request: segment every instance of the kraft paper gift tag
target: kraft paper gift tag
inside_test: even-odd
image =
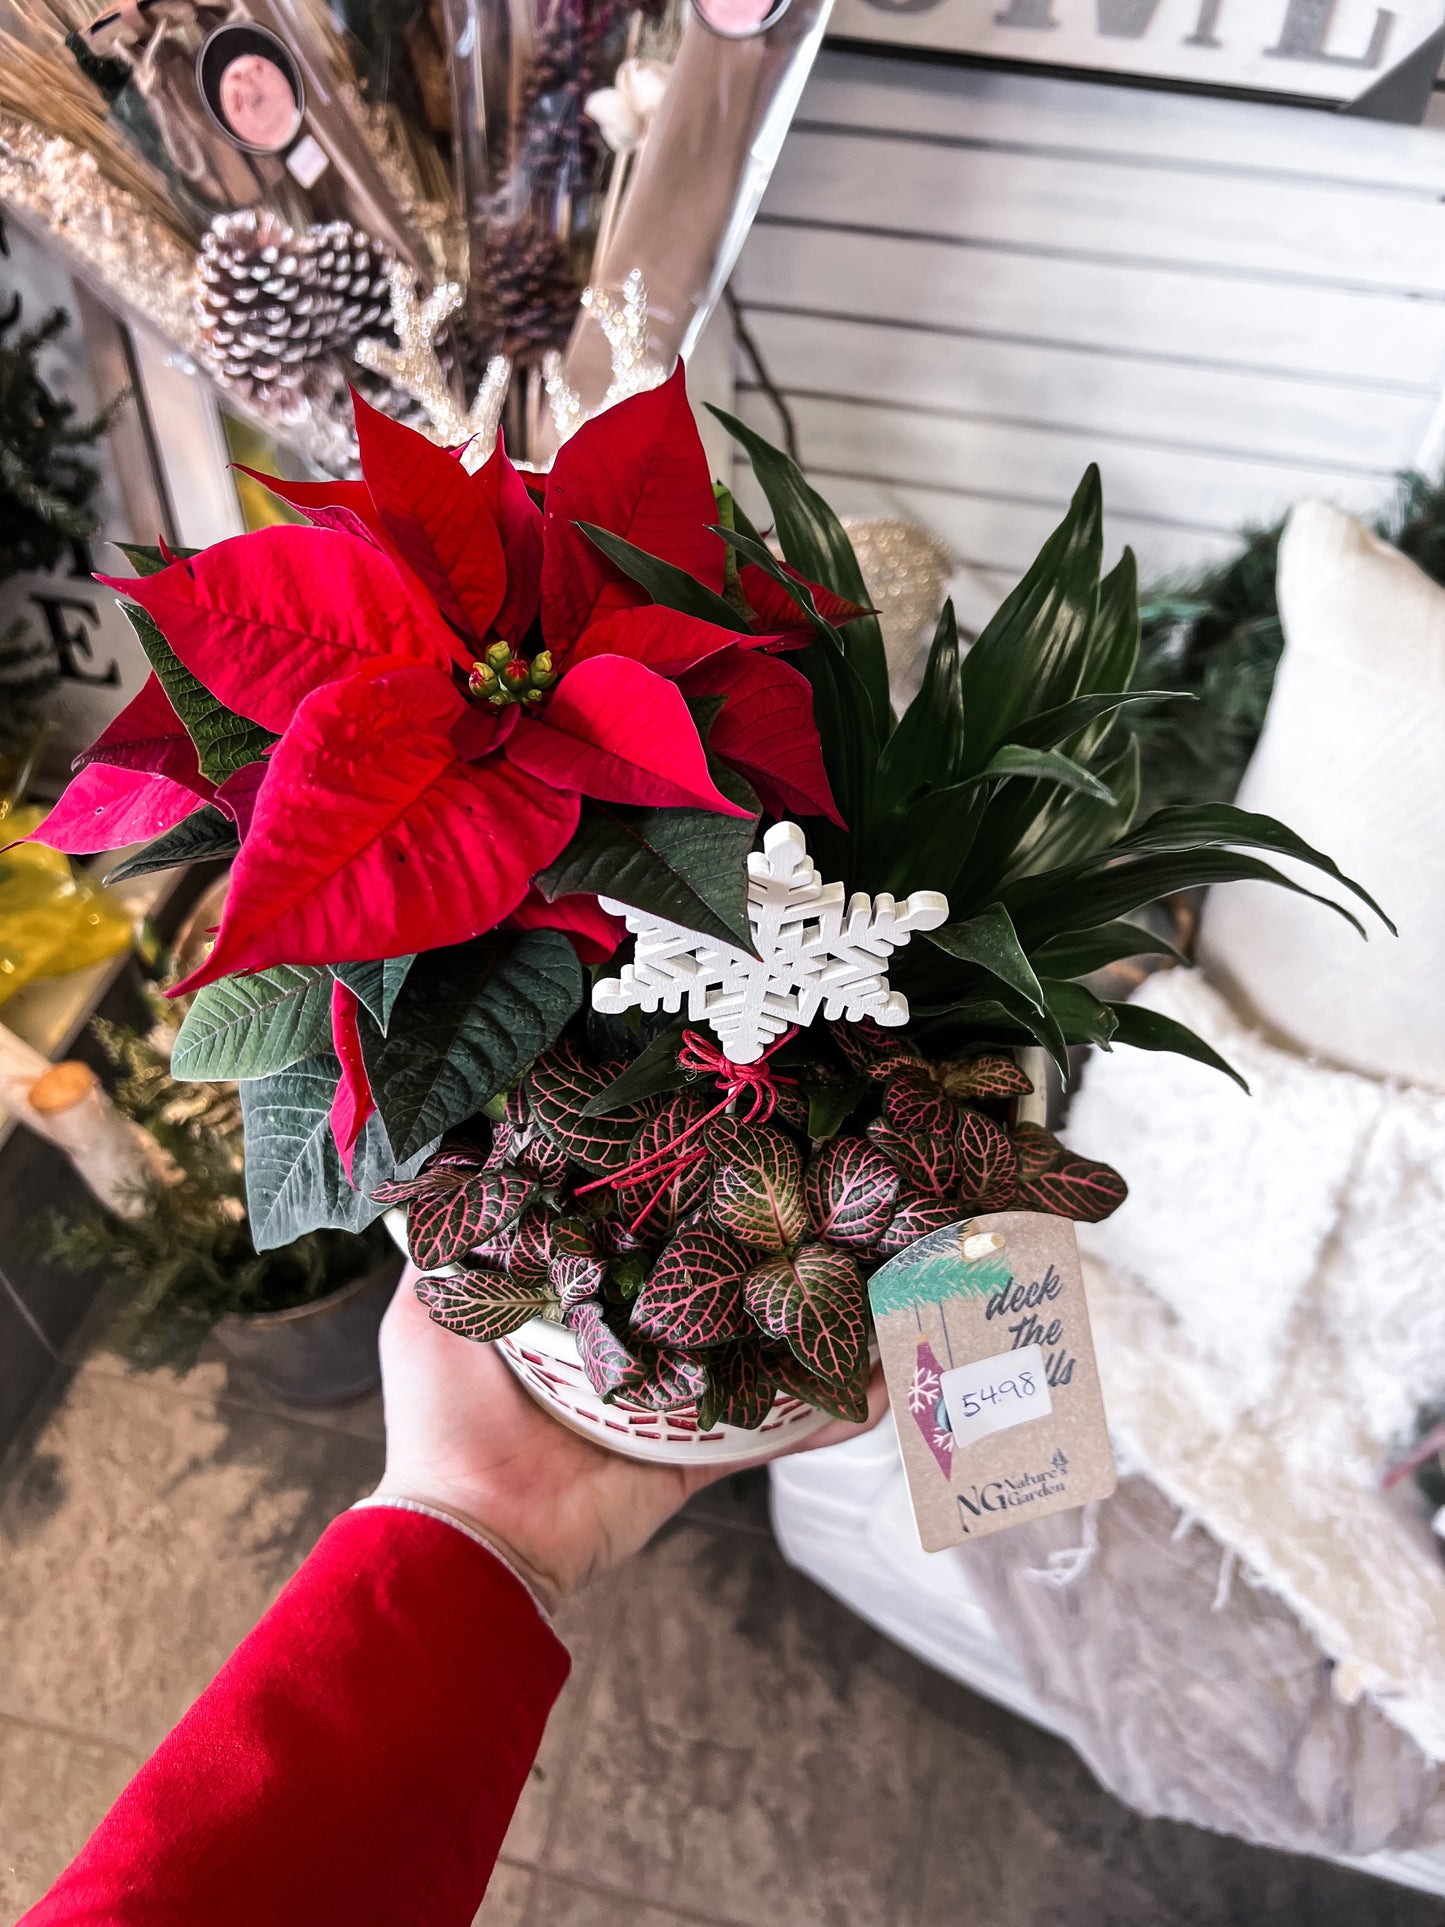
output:
[[[1026,1211],[983,1215],[931,1233],[879,1268],[869,1284],[874,1320],[921,1542],[931,1552],[1110,1495],[1116,1483],[1073,1225],[1060,1218]]]

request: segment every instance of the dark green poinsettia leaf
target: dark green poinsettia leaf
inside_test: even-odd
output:
[[[895,1256],[931,1232],[942,1229],[958,1221],[962,1213],[956,1200],[919,1196],[911,1196],[900,1201],[892,1219],[873,1255],[882,1260]]]
[[[588,801],[583,807],[578,829],[558,860],[533,880],[549,901],[570,894],[605,895],[754,953],[747,913],[747,859],[757,827],[756,819],[737,818],[714,811],[678,809],[633,809]]]
[[[618,1067],[601,1065],[585,1060],[571,1039],[566,1039],[530,1066],[522,1082],[531,1118],[571,1159],[597,1174],[612,1175],[628,1164],[632,1138],[652,1107],[629,1106],[626,1110],[601,1116],[586,1114],[587,1103],[614,1081]]]
[[[550,1213],[544,1207],[533,1205],[524,1211],[510,1232],[507,1257],[507,1270],[518,1282],[541,1289],[549,1286],[549,1269],[553,1254]]]
[[[413,1261],[424,1270],[460,1261],[465,1253],[481,1246],[515,1221],[537,1193],[535,1184],[515,1173],[503,1170],[484,1170],[466,1178],[460,1186],[442,1194],[418,1197],[408,1210],[408,1244]]]
[[[280,965],[253,975],[223,978],[198,990],[176,1036],[171,1061],[172,1075],[183,1081],[231,1081],[265,1076],[308,1058],[326,1047],[330,1038],[331,975],[324,967]]]
[[[384,1036],[368,1018],[360,1022],[363,1056],[375,1103],[400,1158],[410,1157],[423,1144],[469,1119],[551,1044],[582,1001],[583,977],[575,952],[561,932],[546,930],[513,935],[497,933],[422,954],[409,971],[392,1008],[390,1029]]]
[[[965,1110],[960,1117],[958,1127],[960,1162],[960,1199],[966,1210],[974,1212],[993,1212],[1009,1209],[1018,1189],[1018,1161],[1006,1130],[993,1118],[974,1110]]]
[[[1082,984],[1045,978],[1044,985],[1048,1008],[1070,1044],[1090,1043],[1106,1050],[1110,1049],[1119,1024],[1111,1009],[1094,996]]]
[[[954,1107],[929,1069],[921,1066],[904,1066],[882,1087],[883,1115],[888,1124],[901,1133],[945,1134],[955,1126]]]
[[[746,1306],[760,1329],[767,1335],[785,1341],[801,1364],[826,1384],[845,1388],[855,1382],[860,1362],[867,1363],[868,1329],[865,1285],[853,1259],[843,1251],[820,1243],[807,1244],[756,1269],[745,1284]]]
[[[691,1075],[679,1067],[677,1059],[687,1018],[678,1016],[602,1090],[584,1106],[584,1116],[599,1117],[623,1110],[652,1096],[685,1088]]]
[[[251,1235],[257,1251],[279,1249],[311,1230],[330,1227],[360,1232],[385,1209],[372,1195],[381,1184],[414,1175],[434,1147],[423,1146],[416,1157],[398,1167],[378,1117],[370,1118],[353,1154],[352,1181],[345,1175],[330,1128],[330,1110],[341,1069],[333,1054],[312,1057],[276,1073],[243,1081],[240,1089],[246,1149],[247,1208]]]
[[[1189,1028],[1162,1013],[1130,1003],[1113,1003],[1109,1005],[1117,1024],[1114,1041],[1138,1049],[1168,1052],[1185,1056],[1227,1075],[1248,1094],[1249,1086],[1240,1073]]]
[[[1003,1100],[1030,1095],[1034,1089],[1032,1081],[1013,1056],[1000,1052],[984,1052],[973,1056],[955,1060],[944,1066],[941,1075],[944,1088],[950,1096],[960,1099]]]
[[[414,1290],[435,1324],[475,1342],[490,1342],[508,1335],[555,1306],[555,1300],[546,1292],[528,1289],[504,1274],[477,1269],[466,1269],[452,1275],[418,1278]]]
[[[807,1115],[803,1127],[810,1138],[816,1142],[832,1138],[867,1093],[867,1083],[861,1079],[835,1083],[808,1080],[803,1091],[807,1105]]]
[[[834,1140],[812,1158],[804,1180],[805,1201],[814,1234],[837,1245],[867,1249],[876,1244],[891,1219],[900,1188],[900,1175],[887,1157],[866,1139],[854,1137]]]
[[[1078,696],[1098,605],[1102,546],[1102,493],[1098,469],[1090,466],[1066,516],[1026,575],[966,654],[961,673],[967,727],[966,754],[967,774],[982,770],[1002,744],[1020,741],[1017,726],[1042,710],[1056,707]]]
[[[776,1383],[764,1366],[761,1345],[753,1342],[728,1344],[707,1355],[707,1388],[698,1404],[698,1423],[700,1431],[707,1433],[722,1424],[755,1431],[765,1422],[775,1401]]]
[[[871,1369],[866,1349],[842,1380],[826,1382],[807,1370],[787,1345],[771,1345],[763,1348],[763,1367],[777,1382],[779,1389],[832,1417],[856,1424],[864,1422],[868,1415],[868,1392]]]
[[[921,792],[948,787],[961,777],[964,718],[960,672],[962,659],[953,605],[949,600],[940,615],[921,686],[888,741],[880,761],[875,791],[875,806],[881,815],[894,811]]]
[[[139,577],[148,577],[159,573],[175,561],[189,559],[201,551],[194,549],[177,549],[166,552],[156,545],[137,544],[117,542],[113,544],[126,556]]]
[[[564,1314],[564,1322],[577,1341],[584,1372],[594,1391],[606,1401],[624,1393],[631,1399],[647,1377],[648,1364],[645,1357],[634,1354],[608,1322],[603,1307],[594,1299],[585,1299],[570,1306]]]
[[[678,1230],[659,1255],[633,1306],[631,1330],[641,1337],[671,1347],[695,1351],[742,1337],[750,1329],[743,1303],[743,1283],[753,1261],[730,1239],[708,1225],[691,1225]]]
[[[1039,1010],[1044,1008],[1044,994],[1005,906],[996,902],[963,921],[946,924],[926,934],[927,941],[950,957],[972,965],[1019,994]]]
[[[952,1127],[940,1132],[899,1132],[881,1118],[868,1125],[868,1136],[899,1173],[908,1188],[941,1198],[952,1198],[956,1194],[959,1181],[959,1158],[956,1134]]]
[[[201,773],[216,784],[262,757],[278,738],[271,732],[225,708],[180,661],[151,616],[137,605],[123,600],[120,605],[164,691],[196,747]]]
[[[727,600],[711,591],[683,569],[646,553],[622,538],[583,520],[575,524],[611,562],[647,590],[655,603],[736,632],[740,627],[738,613]]]
[[[1080,1157],[1067,1155],[1056,1167],[1020,1184],[1017,1202],[1019,1208],[1037,1210],[1087,1223],[1098,1222],[1110,1216],[1127,1198],[1127,1186],[1121,1176],[1108,1165]]]
[[[707,1206],[715,1223],[752,1251],[782,1251],[803,1235],[807,1220],[803,1198],[801,1161],[795,1143],[781,1132],[767,1125],[743,1125],[724,1117],[707,1131],[708,1145],[716,1162]]]
[[[128,859],[107,873],[103,881],[111,886],[145,875],[201,860],[234,856],[239,851],[240,842],[234,821],[214,805],[205,805],[153,839]]]
[[[1030,1183],[1046,1172],[1056,1169],[1070,1155],[1063,1144],[1043,1126],[1024,1122],[1013,1127],[1011,1137],[1021,1183]]]
[[[1065,979],[1086,976],[1117,961],[1151,955],[1166,956],[1184,965],[1189,960],[1167,940],[1141,925],[1125,921],[1113,921],[1090,929],[1066,933],[1036,951],[1033,960],[1039,972],[1052,978]]]
[[[339,964],[331,966],[334,976],[351,989],[383,1034],[388,1030],[393,1007],[415,958],[412,954],[385,960]]]
[[[696,1126],[709,1110],[706,1101],[698,1093],[684,1093],[664,1103],[662,1108],[643,1122],[631,1140],[626,1153],[626,1169],[647,1162],[648,1168],[633,1181],[618,1187],[618,1204],[628,1220],[650,1235],[664,1234],[704,1202],[714,1169]]]

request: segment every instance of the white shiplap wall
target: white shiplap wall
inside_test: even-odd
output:
[[[1113,544],[1133,543],[1149,576],[1225,551],[1242,521],[1275,515],[1305,493],[1368,510],[1388,496],[1399,468],[1439,458],[1437,413],[1445,371],[1445,124],[1406,129],[1304,110],[831,51],[819,59],[734,283],[775,381],[790,398],[807,468],[843,513],[901,513],[933,527],[968,565],[1010,580],[1041,545],[1089,459],[1101,462]],[[740,412],[776,439],[777,416],[740,363]]]

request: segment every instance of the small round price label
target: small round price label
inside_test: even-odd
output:
[[[1053,1409],[1042,1349],[1035,1343],[943,1372],[940,1387],[943,1405],[956,1446],[1049,1415]]]

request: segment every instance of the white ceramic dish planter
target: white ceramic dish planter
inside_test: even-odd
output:
[[[798,1443],[829,1423],[829,1416],[788,1394],[780,1393],[763,1425],[754,1431],[721,1424],[707,1431],[700,1430],[695,1406],[688,1405],[663,1414],[621,1398],[605,1403],[587,1380],[576,1341],[565,1326],[540,1316],[496,1343],[500,1354],[532,1397],[571,1430],[625,1456],[656,1463],[724,1465],[737,1468],[772,1457],[781,1447]],[[405,1212],[395,1208],[386,1214],[386,1226],[401,1250],[407,1252]]]

